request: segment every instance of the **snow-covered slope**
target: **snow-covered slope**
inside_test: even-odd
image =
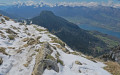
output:
[[[41,75],[42,72],[43,75],[111,75],[111,74],[102,68],[105,66],[102,62],[98,62],[92,61],[87,59],[86,56],[78,52],[75,52],[71,49],[63,42],[58,38],[52,34],[47,31],[47,29],[33,24],[29,25],[27,25],[24,23],[17,23],[10,19],[6,17],[1,16],[0,19],[0,61],[0,75]],[[49,64],[51,63],[55,63],[53,64]],[[49,63],[47,63],[48,61]],[[41,73],[39,72],[41,71]]]

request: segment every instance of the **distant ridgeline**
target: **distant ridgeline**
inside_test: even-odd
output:
[[[78,6],[74,7],[68,6],[56,6],[52,7],[46,6],[38,7],[40,6],[36,7],[31,5],[31,6],[22,5],[20,6],[13,6],[9,8],[8,8],[4,11],[10,14],[12,14],[25,18],[31,18],[36,16],[40,14],[38,13],[44,10],[49,10],[53,12],[57,15],[63,17],[71,22],[79,24],[86,24],[93,25],[104,28],[111,30],[120,32],[120,22],[119,24],[120,20],[120,9],[118,8],[109,7],[105,6],[98,6],[92,7]]]

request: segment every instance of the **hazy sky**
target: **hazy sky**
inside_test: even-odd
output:
[[[113,1],[115,3],[119,3],[120,1],[120,0],[0,0],[0,4],[12,4],[14,2],[21,1],[22,2],[29,1],[33,1],[38,2],[43,1],[48,3],[52,3],[65,2],[100,2],[98,3],[103,2]]]

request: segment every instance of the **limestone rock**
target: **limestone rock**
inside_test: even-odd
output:
[[[59,72],[59,67],[57,65],[57,61],[52,60],[48,59],[45,59],[47,55],[52,53],[52,49],[50,45],[48,44],[50,43],[44,43],[44,45],[40,48],[38,53],[36,57],[36,61],[32,75],[42,75],[45,69],[47,68],[55,70],[57,72]]]
[[[59,68],[56,61],[51,60],[47,59],[49,60],[43,60],[43,61],[46,65],[46,67],[50,67],[48,68],[55,70],[53,71],[59,72]]]

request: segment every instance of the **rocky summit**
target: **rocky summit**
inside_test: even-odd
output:
[[[88,57],[79,52],[74,51],[69,47],[62,41],[57,37],[49,32],[46,28],[32,24],[28,25],[25,24],[27,23],[19,23],[12,20],[7,17],[5,17],[1,15],[0,18],[0,75],[103,75],[101,74],[107,75],[111,75],[111,74],[102,68],[106,66],[103,62],[100,62],[96,60],[91,60],[87,58]]]

